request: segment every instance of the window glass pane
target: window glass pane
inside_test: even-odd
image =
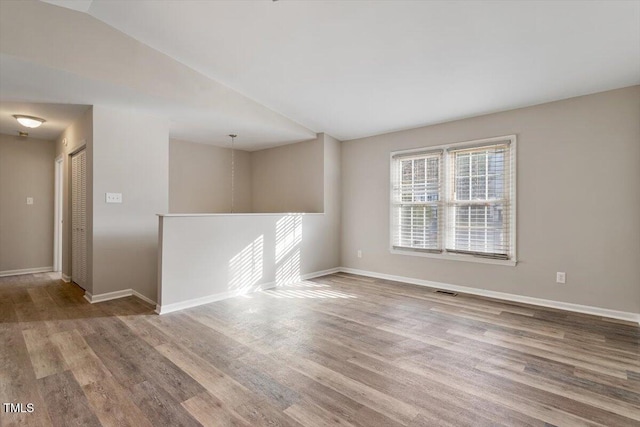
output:
[[[412,179],[412,160],[404,160],[401,162],[402,166],[402,182],[405,183],[410,183]]]
[[[458,250],[469,250],[469,228],[457,228],[455,231],[455,248]]]
[[[427,179],[432,182],[438,180],[439,176],[439,159],[437,158],[431,158],[427,159]]]
[[[487,181],[485,176],[475,176],[471,178],[471,199],[476,200],[485,200],[487,196],[487,190],[486,185]]]
[[[426,159],[415,159],[414,162],[414,181],[419,182],[424,182],[425,180],[425,165]]]
[[[400,220],[399,218],[400,225],[400,229],[399,244],[402,246],[410,246],[411,232],[412,215],[412,211],[411,206],[402,206],[400,209]]]
[[[506,253],[506,239],[505,241],[506,236],[502,228],[497,228],[495,229],[490,229],[489,232],[490,236],[489,241],[494,246],[490,246],[491,252],[496,253]]]
[[[502,174],[504,170],[504,151],[490,151],[488,154],[488,174]]]
[[[488,193],[487,195],[488,199],[498,199],[503,197],[503,182],[502,177],[496,176],[488,176]]]
[[[400,212],[401,212],[400,223],[400,235],[399,242],[401,246],[428,249],[438,249],[438,209],[434,206],[402,206]]]
[[[426,201],[438,201],[439,199],[440,186],[439,175],[439,158],[427,158],[427,164]]]
[[[438,235],[439,228],[438,225],[438,207],[434,206],[426,206],[425,209],[425,231],[427,247],[430,248],[435,249],[439,247],[438,240],[439,242]]]
[[[473,229],[473,227],[470,231],[470,250],[475,251],[484,251],[486,243],[485,234],[485,229]]]
[[[504,224],[504,219],[503,215],[504,211],[504,206],[500,205],[493,205],[488,208],[488,215],[487,219],[489,227],[496,228],[502,228]]]
[[[465,177],[463,178],[456,178],[456,187],[455,192],[456,190],[455,199],[458,200],[470,200],[470,178]]]
[[[474,227],[484,227],[486,220],[486,206],[469,206],[470,212],[470,225]]]
[[[401,197],[402,201],[407,202],[412,201],[413,168],[413,164],[412,160],[405,160],[401,162],[401,172],[402,176],[401,189]]]
[[[471,162],[472,162],[471,169],[471,175],[477,176],[486,174],[486,166],[487,152],[481,152],[479,153],[472,153],[472,157]]]
[[[426,165],[426,159],[414,159],[414,173],[413,196],[413,202],[424,202],[426,199],[426,173],[425,169]]]
[[[455,166],[456,170],[456,176],[468,176],[470,173],[469,163],[470,161],[470,154],[456,154],[456,164]]]
[[[460,206],[454,208],[455,210],[454,217],[455,215],[455,225],[459,227],[469,227],[469,220],[470,206]]]
[[[434,201],[438,201],[439,199],[439,184],[429,183],[427,186],[426,201],[432,202]]]

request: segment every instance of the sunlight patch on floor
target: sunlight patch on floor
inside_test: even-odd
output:
[[[322,284],[309,281],[299,281],[273,289],[262,291],[267,295],[277,298],[297,298],[320,299],[334,299],[339,298],[344,299],[353,298],[357,298],[355,295],[349,294],[331,289],[331,285]]]

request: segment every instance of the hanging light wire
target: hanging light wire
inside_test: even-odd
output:
[[[235,165],[235,158],[234,145],[234,141],[237,136],[237,134],[230,134],[229,137],[231,137],[231,213],[234,213],[234,185]]]

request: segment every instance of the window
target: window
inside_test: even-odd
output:
[[[434,256],[450,259],[483,260],[515,265],[515,135],[462,143],[391,153],[391,252]]]

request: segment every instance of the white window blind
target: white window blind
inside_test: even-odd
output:
[[[515,136],[508,136],[436,147],[429,149],[392,153],[391,164],[391,244],[393,249],[402,251],[427,252],[436,254],[477,257],[501,260],[515,260]]]
[[[500,259],[510,259],[510,227],[511,217],[510,201],[511,187],[509,143],[501,143],[494,145],[448,150],[449,180],[447,203],[448,208],[446,250],[453,253],[463,253]]]
[[[423,251],[436,252],[441,252],[442,248],[441,236],[442,232],[442,168],[443,150],[415,153],[405,156],[399,155],[394,158],[395,167],[393,172],[395,176],[393,184],[393,213],[395,224],[395,230],[393,240],[394,247]]]

